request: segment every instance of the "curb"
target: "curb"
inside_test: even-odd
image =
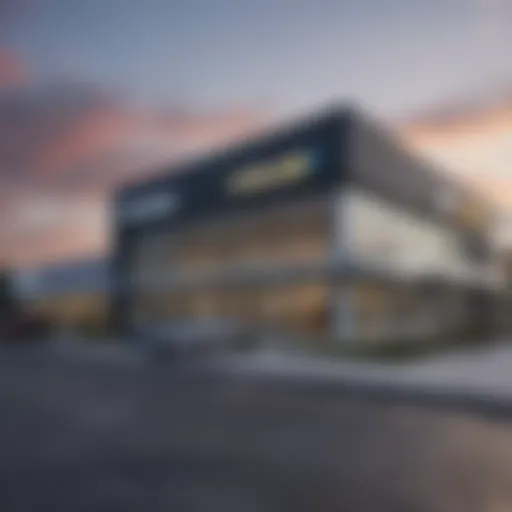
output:
[[[229,362],[216,367],[227,380],[256,386],[260,389],[267,389],[273,392],[279,391],[287,393],[314,395],[319,400],[334,400],[340,396],[366,400],[387,405],[391,402],[397,405],[413,407],[427,407],[448,412],[467,413],[489,418],[512,420],[512,392],[509,396],[482,390],[415,382],[411,379],[403,379],[380,375],[357,377],[341,374],[336,377],[308,372],[278,373],[274,371],[259,370],[252,368],[237,368]]]

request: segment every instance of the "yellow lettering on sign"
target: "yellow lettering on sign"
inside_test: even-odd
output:
[[[236,172],[228,178],[227,187],[230,192],[237,195],[242,194],[250,194],[284,186],[300,181],[306,177],[311,170],[311,159],[309,155],[301,153],[292,153],[273,162],[251,165]]]

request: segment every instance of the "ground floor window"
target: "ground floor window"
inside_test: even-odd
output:
[[[215,319],[238,320],[254,328],[308,338],[336,337],[341,343],[346,338],[356,341],[403,340],[427,339],[463,331],[475,315],[475,301],[468,302],[468,293],[457,286],[439,283],[399,282],[359,282],[338,286],[321,282],[277,284],[261,283],[250,286],[207,288],[197,288],[193,290],[140,290],[132,297],[130,317],[138,327],[156,323],[203,319]],[[335,301],[342,294],[343,301]],[[478,303],[481,314],[482,306]]]
[[[281,264],[285,263],[298,264],[325,260],[328,255],[331,232],[331,204],[325,197],[323,200],[291,205],[278,210],[255,212],[238,219],[215,219],[190,226],[180,231],[139,234],[133,244],[130,273],[134,280],[142,280],[147,276],[196,276],[198,272],[213,273],[225,272],[234,266],[244,266]]]
[[[357,336],[363,340],[423,339],[447,335],[460,331],[468,320],[468,313],[465,302],[464,293],[456,287],[440,283],[429,285],[418,283],[373,283],[362,283],[353,287],[353,311]]]
[[[210,318],[236,319],[255,327],[307,336],[324,334],[328,333],[328,305],[329,293],[327,285],[321,284],[267,285],[260,284],[249,287],[239,287],[212,289],[197,289],[193,291],[139,292],[133,297],[131,316],[139,327],[157,322],[166,322]]]

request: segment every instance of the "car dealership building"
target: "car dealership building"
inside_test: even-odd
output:
[[[214,318],[236,319],[258,327],[312,338],[326,336],[342,340],[424,336],[467,329],[485,317],[485,298],[495,294],[497,284],[490,241],[493,211],[483,199],[404,149],[388,132],[357,109],[337,107],[289,125],[261,137],[120,190],[115,200],[114,309],[117,325],[125,332],[156,323],[187,319]]]

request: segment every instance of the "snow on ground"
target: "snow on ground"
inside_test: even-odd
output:
[[[234,356],[224,362],[224,366],[228,371],[244,374],[280,377],[291,377],[311,379],[349,381],[353,383],[390,385],[409,387],[413,386],[441,392],[459,392],[512,399],[512,343],[495,343],[479,349],[468,349],[428,358],[420,361],[395,363],[383,363],[313,358],[309,356],[283,354],[276,351],[268,351],[249,357]]]
[[[455,352],[430,358],[426,360],[408,364],[402,371],[406,379],[419,383],[426,383],[430,385],[461,388],[472,390],[478,390],[512,397],[512,343],[498,343],[484,348]]]

